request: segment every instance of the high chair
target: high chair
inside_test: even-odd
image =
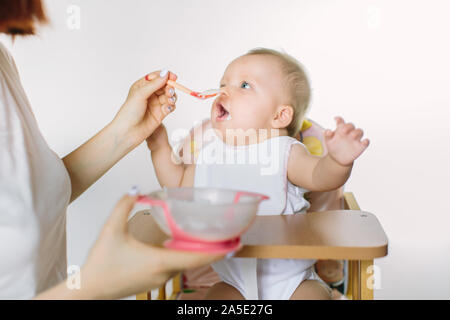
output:
[[[377,218],[372,214],[361,210],[352,192],[343,192],[343,186],[339,189],[327,192],[311,192],[306,195],[311,206],[307,214],[257,216],[251,227],[242,237],[243,248],[237,253],[236,257],[338,260],[345,260],[345,295],[348,299],[359,300],[373,300],[373,286],[376,279],[374,259],[387,256],[388,240]],[[190,289],[199,290],[199,284],[206,289],[218,279],[211,267],[205,267],[198,270],[188,270],[185,274],[198,272],[203,275],[196,282],[196,287],[185,287],[189,282],[183,281],[184,275],[179,274],[158,290],[137,295],[138,300],[192,299],[188,293]],[[128,222],[129,230],[138,240],[160,246],[168,237],[159,228],[151,216],[142,211],[135,214]],[[327,153],[323,139],[323,128],[311,120],[305,120],[298,138],[307,147],[311,154],[322,156]],[[180,149],[179,154],[183,161],[192,161],[205,142],[195,137],[196,130],[206,130],[211,124],[206,120],[200,125],[194,128]],[[196,299],[202,299],[201,289]],[[202,278],[207,280],[202,285]]]

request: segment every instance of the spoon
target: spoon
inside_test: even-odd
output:
[[[212,89],[201,92],[197,92],[187,88],[180,84],[172,80],[167,80],[167,84],[176,88],[190,95],[203,100],[214,97],[221,93],[219,89]]]

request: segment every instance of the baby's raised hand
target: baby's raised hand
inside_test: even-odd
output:
[[[367,139],[361,140],[364,132],[360,129],[355,129],[355,126],[351,123],[347,123],[340,117],[335,117],[337,125],[336,131],[326,130],[324,135],[328,153],[335,161],[344,166],[351,165],[355,159],[359,157],[369,145],[369,140]]]

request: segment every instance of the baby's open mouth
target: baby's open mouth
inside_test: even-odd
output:
[[[232,119],[231,115],[227,109],[220,103],[219,102],[216,106],[217,114],[216,120],[219,121],[225,121],[230,120]]]

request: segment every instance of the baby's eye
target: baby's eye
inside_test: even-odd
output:
[[[243,83],[242,81],[241,88],[247,89],[250,89],[251,88],[249,83],[245,81]]]

